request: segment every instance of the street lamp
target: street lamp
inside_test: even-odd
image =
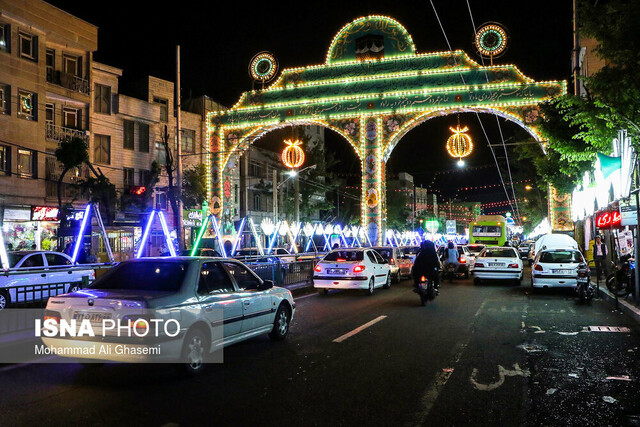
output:
[[[278,189],[283,185],[291,178],[295,178],[304,171],[316,168],[317,165],[312,165],[307,167],[306,167],[299,171],[294,170],[296,169],[290,169],[284,173],[289,176],[279,184],[277,182],[277,171],[274,170],[273,189],[273,196],[274,218],[274,223],[277,223],[278,219]],[[298,202],[298,196],[297,191],[295,195],[296,205]],[[296,222],[299,220],[296,214]],[[296,179],[296,183],[298,182]]]

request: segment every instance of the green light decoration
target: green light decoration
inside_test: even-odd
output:
[[[359,18],[344,26],[332,41],[324,64],[284,69],[268,87],[243,93],[231,109],[207,114],[208,138],[211,144],[208,159],[208,198],[221,200],[218,218],[229,217],[233,210],[231,191],[225,191],[225,183],[231,181],[240,156],[257,138],[272,130],[295,125],[316,125],[331,129],[344,137],[360,158],[363,174],[361,186],[361,220],[369,236],[376,235],[379,243],[385,234],[383,217],[386,213],[384,168],[386,161],[399,140],[409,131],[430,118],[463,112],[481,112],[495,114],[519,124],[542,144],[542,138],[538,130],[539,104],[566,93],[566,81],[535,81],[521,73],[515,65],[482,66],[461,50],[430,53],[417,53],[412,38],[405,28],[392,18],[377,15]],[[376,53],[384,55],[371,59],[359,58],[356,45],[363,40],[375,40]],[[270,74],[268,63],[259,63],[257,54],[251,69],[259,79]],[[490,49],[489,39],[482,39],[485,47]],[[499,41],[506,42],[506,35]]]
[[[432,234],[435,234],[439,230],[440,224],[438,220],[434,218],[432,218],[424,221],[425,230]]]
[[[501,24],[495,23],[487,23],[480,27],[476,32],[474,43],[479,54],[482,56],[490,58],[492,65],[493,63],[493,58],[496,58],[502,55],[506,50],[508,37],[505,29]]]
[[[268,52],[261,52],[253,57],[250,63],[249,69],[249,73],[252,78],[257,81],[264,82],[262,83],[269,81],[274,78],[277,71],[277,62],[274,56]]]

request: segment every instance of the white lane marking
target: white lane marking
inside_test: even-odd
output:
[[[585,328],[590,332],[617,332],[626,333],[630,332],[630,329],[626,327],[604,326],[589,326]]]
[[[333,342],[335,342],[339,343],[360,332],[365,329],[382,320],[386,318],[388,316],[382,315],[363,325],[333,340]]]
[[[422,406],[422,411],[417,414],[413,422],[406,425],[409,426],[423,426],[425,423],[429,414],[441,391],[454,371],[455,368],[445,368],[440,372],[439,372],[427,388],[424,393],[421,400]],[[456,344],[454,355],[449,366],[455,366],[458,362],[471,337],[471,333],[466,342]]]
[[[295,298],[294,297],[294,301],[295,301],[306,298],[311,297],[318,296],[317,292],[316,294],[310,294],[302,296]]]
[[[499,380],[493,383],[485,384],[478,383],[476,380],[476,377],[478,370],[474,368],[470,377],[470,382],[474,385],[476,389],[483,391],[490,391],[495,389],[501,386],[504,382],[506,376],[517,376],[530,377],[530,371],[521,369],[517,363],[516,363],[513,370],[509,370],[500,365],[498,365]]]

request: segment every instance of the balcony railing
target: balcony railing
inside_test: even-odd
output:
[[[60,142],[67,137],[78,137],[82,139],[88,143],[88,136],[86,132],[87,131],[74,129],[56,125],[50,122],[46,122],[46,139]]]
[[[89,81],[80,77],[51,68],[47,68],[47,82],[60,86],[70,90],[85,94],[89,94]]]

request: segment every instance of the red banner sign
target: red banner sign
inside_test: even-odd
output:
[[[53,207],[33,206],[32,208],[31,221],[58,221],[58,216],[59,210],[57,207]]]
[[[596,217],[596,228],[622,228],[621,221],[622,217],[619,211],[612,212],[605,212],[599,213]]]

